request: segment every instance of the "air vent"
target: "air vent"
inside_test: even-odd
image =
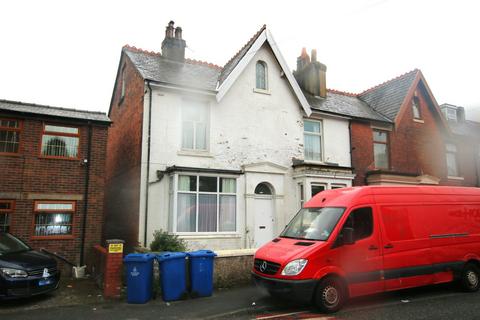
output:
[[[304,246],[309,246],[315,244],[312,242],[296,242],[295,245]]]
[[[272,242],[276,242],[275,243],[280,241],[282,239],[276,238],[272,240]]]

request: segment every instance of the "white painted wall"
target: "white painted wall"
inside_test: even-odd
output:
[[[203,236],[197,235],[186,236],[192,249],[207,248],[217,250],[249,247],[252,243],[248,231],[254,220],[246,206],[253,204],[246,200],[251,196],[258,181],[266,180],[274,185],[276,193],[276,233],[280,233],[290,218],[298,209],[298,196],[292,168],[292,157],[303,159],[303,123],[304,113],[286,79],[281,74],[281,70],[269,47],[264,45],[256,54],[247,67],[221,101],[217,103],[213,95],[193,94],[154,86],[152,102],[152,126],[148,228],[148,244],[152,239],[153,231],[161,228],[165,230],[169,228],[169,201],[168,176],[157,182],[156,172],[170,166],[177,166],[239,170],[245,165],[267,162],[285,167],[281,173],[273,172],[279,168],[268,164],[264,169],[268,172],[241,174],[237,180],[237,232],[225,235],[211,234]],[[205,154],[194,154],[181,151],[181,111],[182,101],[186,96],[208,102],[210,110],[209,143],[209,151]],[[337,163],[342,166],[350,166],[348,119],[324,118],[324,144],[325,160]],[[268,66],[268,93],[255,93],[255,65],[258,60],[264,60]],[[148,113],[148,99],[145,99],[145,110],[142,161],[142,182],[146,177],[146,152]],[[144,211],[145,201],[145,183],[142,184],[140,209]],[[140,213],[140,240],[143,240],[144,215]]]

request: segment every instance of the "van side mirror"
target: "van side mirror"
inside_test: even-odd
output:
[[[343,244],[347,245],[351,245],[355,243],[354,236],[354,229],[349,227],[345,227],[342,231],[342,236]]]

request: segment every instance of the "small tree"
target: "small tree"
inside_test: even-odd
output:
[[[177,252],[183,252],[187,250],[187,246],[186,242],[182,239],[178,238],[178,236],[170,234],[166,231],[161,230],[156,230],[153,234],[154,238],[150,245],[150,250],[154,252],[162,252],[166,251]]]

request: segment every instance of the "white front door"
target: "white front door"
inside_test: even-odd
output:
[[[257,248],[266,243],[274,238],[274,232],[273,228],[274,224],[274,215],[273,196],[259,196],[255,198],[255,214],[254,247]]]

